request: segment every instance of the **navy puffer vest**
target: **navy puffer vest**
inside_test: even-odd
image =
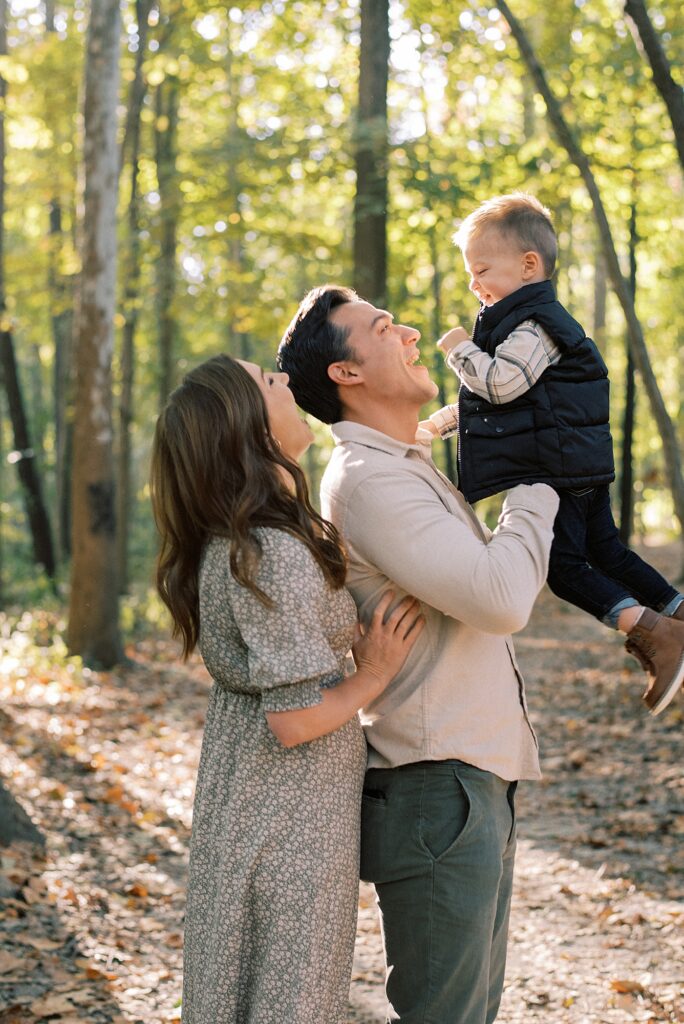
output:
[[[525,286],[491,306],[481,309],[473,334],[473,341],[493,358],[498,345],[525,320],[532,319],[543,327],[563,353],[558,363],[548,369],[530,390],[508,403],[493,405],[462,385],[459,394],[459,485],[466,499],[473,502],[522,483],[544,482],[558,489],[600,485],[614,480],[614,465],[609,422],[609,385],[607,368],[594,342],[556,299],[552,283],[548,281]]]

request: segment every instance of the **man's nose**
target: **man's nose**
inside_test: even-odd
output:
[[[402,339],[403,344],[408,345],[418,341],[421,336],[419,329],[401,325]]]

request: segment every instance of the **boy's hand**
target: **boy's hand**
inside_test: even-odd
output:
[[[449,331],[440,338],[437,343],[437,347],[445,356],[457,345],[465,341],[470,340],[470,336],[464,328],[459,326]]]

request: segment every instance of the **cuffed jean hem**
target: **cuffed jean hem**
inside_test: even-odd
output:
[[[630,597],[623,599],[613,606],[601,620],[604,624],[613,629],[618,631],[618,621],[620,612],[629,607],[639,607],[639,602],[635,599]]]
[[[678,594],[662,609],[660,613],[666,616],[673,616],[677,610],[684,601],[684,595]]]

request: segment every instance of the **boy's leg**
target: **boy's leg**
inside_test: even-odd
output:
[[[488,773],[460,762],[441,761],[368,772],[362,818],[362,878],[375,882],[381,912],[388,970],[387,996],[402,1024],[440,1024],[454,1020],[462,1024],[486,1024],[494,1018],[502,988],[514,845],[513,815],[508,798],[509,784]]]
[[[623,586],[640,604],[659,612],[670,614],[675,611],[681,597],[678,591],[670,585],[664,577],[623,543],[612,515],[608,485],[595,488],[587,518],[587,552],[592,565]]]
[[[602,621],[618,607],[625,608],[640,603],[622,583],[614,580],[590,563],[588,547],[588,526],[591,515],[596,488],[581,491],[559,490],[560,505],[554,524],[554,537],[550,553],[548,583],[554,594],[590,613]],[[617,629],[616,621],[607,623]]]

